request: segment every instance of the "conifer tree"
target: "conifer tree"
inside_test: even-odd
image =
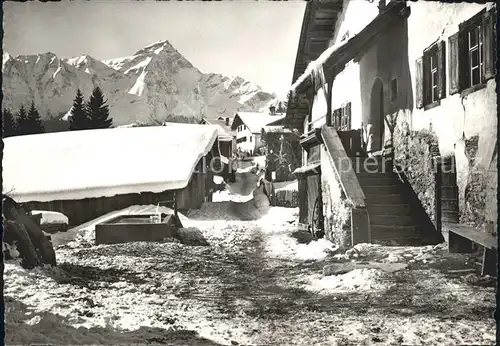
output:
[[[15,136],[17,133],[17,123],[15,118],[9,109],[5,109],[2,111],[3,127],[3,137],[8,137]]]
[[[31,106],[28,112],[26,124],[27,124],[26,128],[27,134],[34,134],[43,133],[44,129],[40,115],[38,111],[35,107],[35,105],[33,101],[32,102]]]
[[[29,134],[29,128],[26,110],[25,109],[23,105],[22,105],[19,110],[17,116],[17,135],[24,135]]]
[[[71,114],[70,119],[70,127],[69,125],[70,130],[84,130],[90,128],[89,120],[84,102],[84,98],[82,93],[80,89],[78,89],[70,113]]]
[[[286,113],[286,109],[281,101],[279,101],[278,104],[276,111],[276,113],[281,113],[279,114]]]
[[[101,129],[108,128],[112,126],[112,120],[109,116],[109,108],[104,99],[104,95],[99,87],[95,87],[90,98],[86,105],[86,111],[90,124],[90,128],[95,129]]]

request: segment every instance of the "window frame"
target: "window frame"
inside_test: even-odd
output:
[[[422,103],[424,110],[431,109],[440,105],[441,98],[439,98],[439,84],[445,82],[440,80],[438,44],[443,41],[438,41],[429,46],[423,51],[422,60]],[[433,64],[435,60],[435,67]],[[445,94],[441,97],[444,98]]]
[[[485,24],[484,17],[488,11],[484,7],[483,9],[470,18],[460,24],[459,23],[458,40],[458,57],[460,68],[458,73],[459,91],[462,97],[482,89],[486,87],[487,81],[483,68],[484,68],[486,51],[484,29]],[[470,35],[472,31],[477,31],[478,40],[477,44],[478,60],[477,70],[479,71],[478,76],[478,82],[474,84],[473,81],[473,72],[471,51],[470,44]]]
[[[347,102],[341,107],[334,110],[331,115],[332,119],[330,123],[333,128],[337,131],[347,131],[352,129],[351,102]]]

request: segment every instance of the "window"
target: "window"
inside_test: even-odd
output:
[[[429,84],[427,87],[431,89],[430,92],[430,97],[428,101],[432,103],[438,100],[438,66],[437,61],[438,59],[437,50],[435,50],[431,53],[433,54],[429,54],[429,61],[430,73]]]
[[[481,83],[482,78],[481,74],[482,70],[482,66],[484,62],[484,58],[482,52],[483,49],[482,36],[480,33],[481,29],[481,25],[478,25],[466,31],[467,49],[468,50],[466,63],[467,65],[467,71],[469,75],[465,83],[465,87],[470,87]]]
[[[345,131],[351,129],[351,104],[349,101],[344,107],[334,110],[331,115],[330,119],[327,119],[327,126],[333,126],[337,130]]]
[[[252,142],[252,137],[250,136],[249,138],[249,142]]]
[[[495,59],[496,55],[495,32],[495,21],[496,17],[494,9],[487,11],[484,9],[468,20],[459,25],[459,31],[453,35],[449,37],[448,42],[450,51],[449,56],[449,74],[450,82],[449,84],[450,94],[454,94],[458,92],[473,92],[484,87],[487,81],[495,76]]]
[[[245,137],[240,137],[242,138],[238,138],[236,142],[239,144],[239,143],[246,142],[247,140],[247,138]]]
[[[315,163],[319,161],[320,161],[320,146],[318,145],[315,145],[311,146],[306,149],[307,155],[307,164]]]
[[[423,108],[428,109],[433,107],[439,105],[441,99],[446,97],[445,86],[445,54],[445,43],[443,40],[432,45],[425,50],[424,50],[422,58],[417,59],[416,64],[416,84],[417,108]]]

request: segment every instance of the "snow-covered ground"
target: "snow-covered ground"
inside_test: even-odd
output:
[[[477,257],[447,253],[445,245],[418,247],[389,247],[361,244],[345,254],[336,254],[336,247],[324,240],[312,240],[308,234],[294,230],[298,209],[272,207],[258,220],[242,221],[228,211],[230,202],[204,204],[202,209],[180,218],[184,226],[199,229],[211,246],[187,246],[178,242],[93,245],[95,223],[125,213],[151,213],[157,206],[136,206],[112,213],[55,237],[58,268],[22,269],[15,260],[5,263],[6,344],[139,344],[206,345],[449,345],[494,345],[495,327],[492,315],[495,305],[495,292],[490,280],[477,277]],[[329,270],[337,275],[323,275]]]

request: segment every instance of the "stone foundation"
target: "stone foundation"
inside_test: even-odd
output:
[[[458,184],[460,188],[459,200],[460,206],[460,222],[480,227],[487,221],[496,221],[492,214],[496,214],[496,193],[497,189],[496,158],[496,152],[491,160],[490,167],[484,167],[479,163],[480,159],[477,155],[478,152],[479,136],[473,136],[463,140],[463,145],[459,146],[459,149],[464,151],[464,154],[467,159],[467,166],[463,167],[464,173],[462,174]]]
[[[340,184],[331,165],[326,164],[322,164],[322,172],[321,176],[322,192],[323,207],[325,230],[325,237],[332,242],[342,248],[347,248],[351,246],[351,214],[352,204],[345,198]],[[322,162],[327,162],[328,158],[322,148]]]
[[[394,146],[395,164],[401,167],[403,172],[406,176],[427,214],[431,220],[434,220],[435,214],[435,182],[433,158],[439,155],[436,135],[431,131],[426,130],[414,131],[410,131],[407,123],[403,122],[397,125],[394,134]]]

